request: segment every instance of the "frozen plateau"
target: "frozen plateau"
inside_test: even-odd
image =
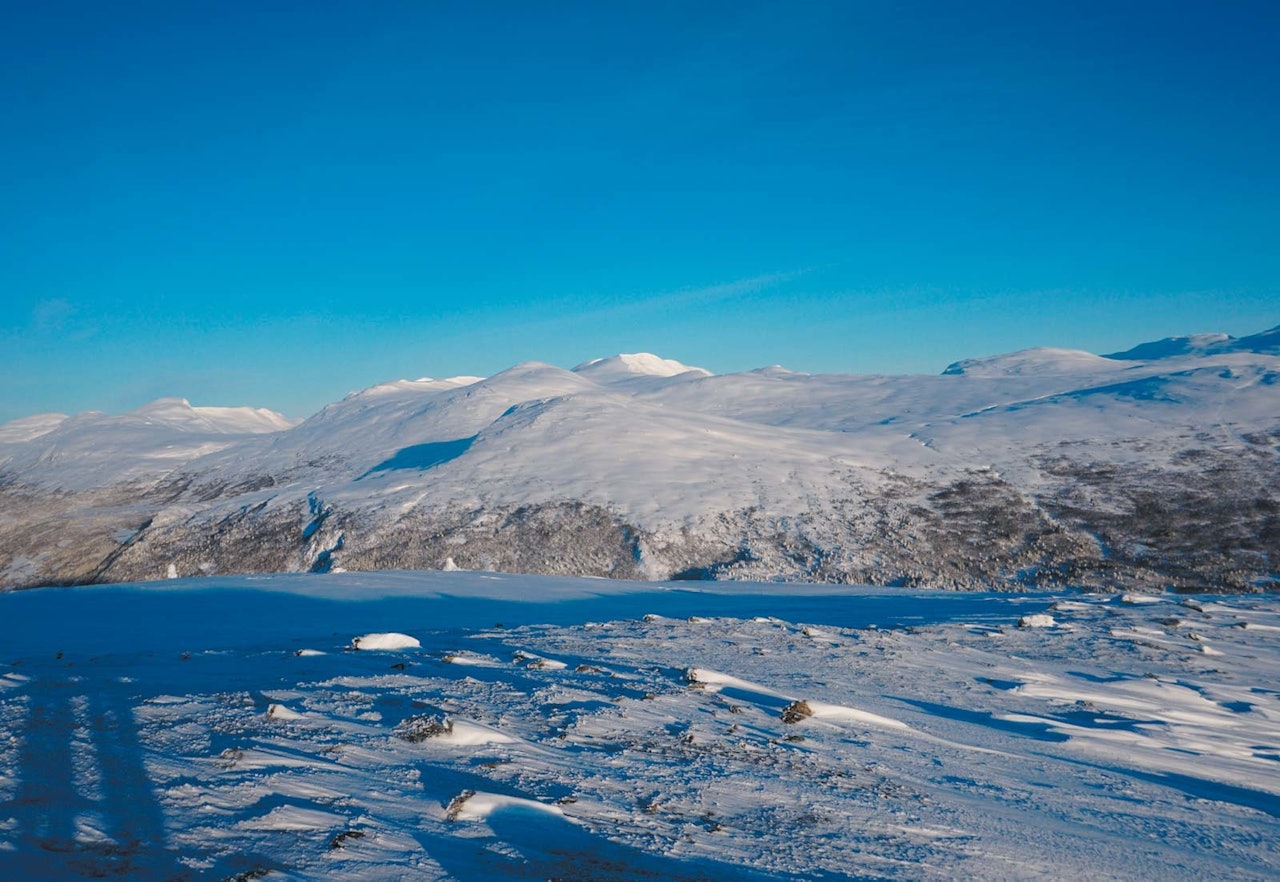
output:
[[[649,355],[621,355],[566,369],[526,363],[489,378],[396,381],[354,393],[300,423],[262,409],[201,407],[168,398],[124,414],[39,415],[0,425],[0,880],[786,880],[1280,880],[1280,328],[1252,336],[1203,335],[1152,342],[1109,356],[1043,348],[955,363],[939,376],[808,376],[776,367],[722,376]]]
[[[0,589],[246,573],[453,569],[637,579],[796,581],[978,590],[1021,590],[1067,586],[1109,590],[1268,591],[1280,566],[1280,328],[1242,338],[1205,334],[1147,343],[1111,356],[1044,348],[958,362],[936,376],[807,375],[775,367],[721,376],[650,355],[618,355],[566,370],[540,363],[523,363],[494,376],[393,381],[354,393],[299,423],[263,409],[199,407],[166,398],[125,414],[37,415],[0,426]]]

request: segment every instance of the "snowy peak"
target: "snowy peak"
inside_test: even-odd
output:
[[[167,397],[158,399],[129,412],[125,417],[139,418],[148,424],[158,424],[184,431],[205,432],[217,434],[255,434],[280,431],[290,428],[299,422],[269,409],[248,407],[223,407],[209,406],[193,407],[185,398]]]
[[[946,375],[963,375],[975,377],[1007,377],[1093,373],[1103,371],[1113,371],[1124,368],[1109,357],[1100,356],[1081,350],[1041,347],[1037,347],[1000,355],[978,358],[965,359],[951,364],[942,373]]]
[[[632,353],[591,360],[572,368],[573,372],[602,385],[630,384],[637,379],[666,379],[688,375],[689,379],[712,376],[711,372],[702,368],[689,366],[672,359],[667,359],[648,353]]]
[[[403,380],[374,386],[328,406],[273,442],[271,455],[248,464],[252,469],[287,468],[290,461],[314,459],[319,452],[340,471],[349,467],[358,475],[383,462],[421,462],[423,457],[411,452],[430,445],[451,444],[476,435],[514,406],[587,393],[601,394],[601,387],[569,371],[541,362],[524,362],[487,378],[457,377],[446,380]]]
[[[44,413],[17,419],[0,424],[0,443],[21,443],[35,439],[52,431],[68,419],[67,415],[59,413]]]
[[[262,434],[286,430],[298,424],[300,420],[296,418],[290,418],[278,412],[265,408],[241,407],[197,406],[192,409],[205,423],[216,431],[228,433]]]
[[[779,379],[805,377],[810,375],[806,373],[791,370],[779,364],[774,364],[749,371],[750,374],[766,377]]]
[[[1117,360],[1144,361],[1189,356],[1218,355],[1228,353],[1246,353],[1280,355],[1280,325],[1262,332],[1238,338],[1222,333],[1201,334],[1171,337],[1144,343],[1122,352],[1107,354],[1105,358]]]
[[[187,414],[194,411],[187,399],[179,397],[161,397],[130,411],[130,413],[141,416],[158,416],[162,418]]]
[[[414,380],[403,379],[377,384],[349,394],[346,398],[369,398],[430,393],[448,390],[480,382],[485,378],[473,376],[456,376],[442,379],[425,377]]]
[[[1253,335],[1240,338],[1235,342],[1235,350],[1254,353],[1280,355],[1280,324],[1270,329]]]
[[[516,365],[498,373],[476,384],[476,389],[499,393],[520,400],[556,397],[585,392],[597,391],[593,385],[581,376],[562,368],[538,361],[528,361]]]
[[[286,432],[299,423],[269,409],[246,407],[194,407],[183,398],[162,398],[120,415],[88,410],[66,418],[55,414],[28,418],[0,426],[0,442],[6,442],[6,455],[0,465],[9,475],[69,490],[82,490],[136,480],[153,480],[202,456],[263,436]]]
[[[1128,350],[1103,356],[1109,359],[1139,361],[1164,359],[1190,355],[1206,355],[1229,351],[1236,339],[1222,333],[1209,333],[1165,338],[1160,340],[1143,343]]]

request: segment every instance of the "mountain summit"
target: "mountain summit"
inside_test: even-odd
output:
[[[1109,359],[1142,361],[1190,356],[1215,355],[1229,353],[1246,353],[1280,355],[1280,325],[1263,332],[1239,338],[1220,333],[1201,334],[1166,338],[1142,344],[1125,351],[1104,356]]]
[[[665,359],[649,353],[615,355],[611,357],[591,360],[572,368],[573,372],[599,383],[610,385],[622,382],[631,383],[638,379],[665,379],[675,377],[693,378],[711,376],[711,372],[701,368],[688,366],[671,359]]]

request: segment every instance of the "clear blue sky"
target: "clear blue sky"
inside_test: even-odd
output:
[[[619,351],[652,351],[721,372],[777,363],[808,372],[936,372],[954,359],[1046,344],[1105,352],[1172,334],[1219,330],[1241,335],[1280,323],[1280,4],[1269,2],[686,2],[83,2],[6,3],[0,35],[0,419],[49,410],[122,410],[166,394],[205,404],[256,404],[303,416],[352,389],[399,377],[488,374],[525,359],[570,365]]]

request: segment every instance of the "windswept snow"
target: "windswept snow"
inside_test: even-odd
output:
[[[437,572],[215,579],[0,594],[0,878],[264,879],[1048,879],[1270,879],[1280,874],[1280,601],[1274,596],[1156,596],[1142,604],[1092,594],[963,594],[803,585],[637,583]],[[394,633],[416,636],[395,654],[341,651],[358,638]],[[1018,621],[1053,614],[1057,628],[1018,628]]]
[[[494,813],[505,811],[527,811],[563,817],[565,813],[557,806],[538,802],[533,800],[490,793],[468,792],[461,795],[451,806],[454,810],[451,815],[452,820],[475,821],[488,820]]]
[[[269,718],[278,720],[289,721],[294,721],[304,719],[305,715],[293,710],[282,704],[273,703],[268,706],[266,714]]]

